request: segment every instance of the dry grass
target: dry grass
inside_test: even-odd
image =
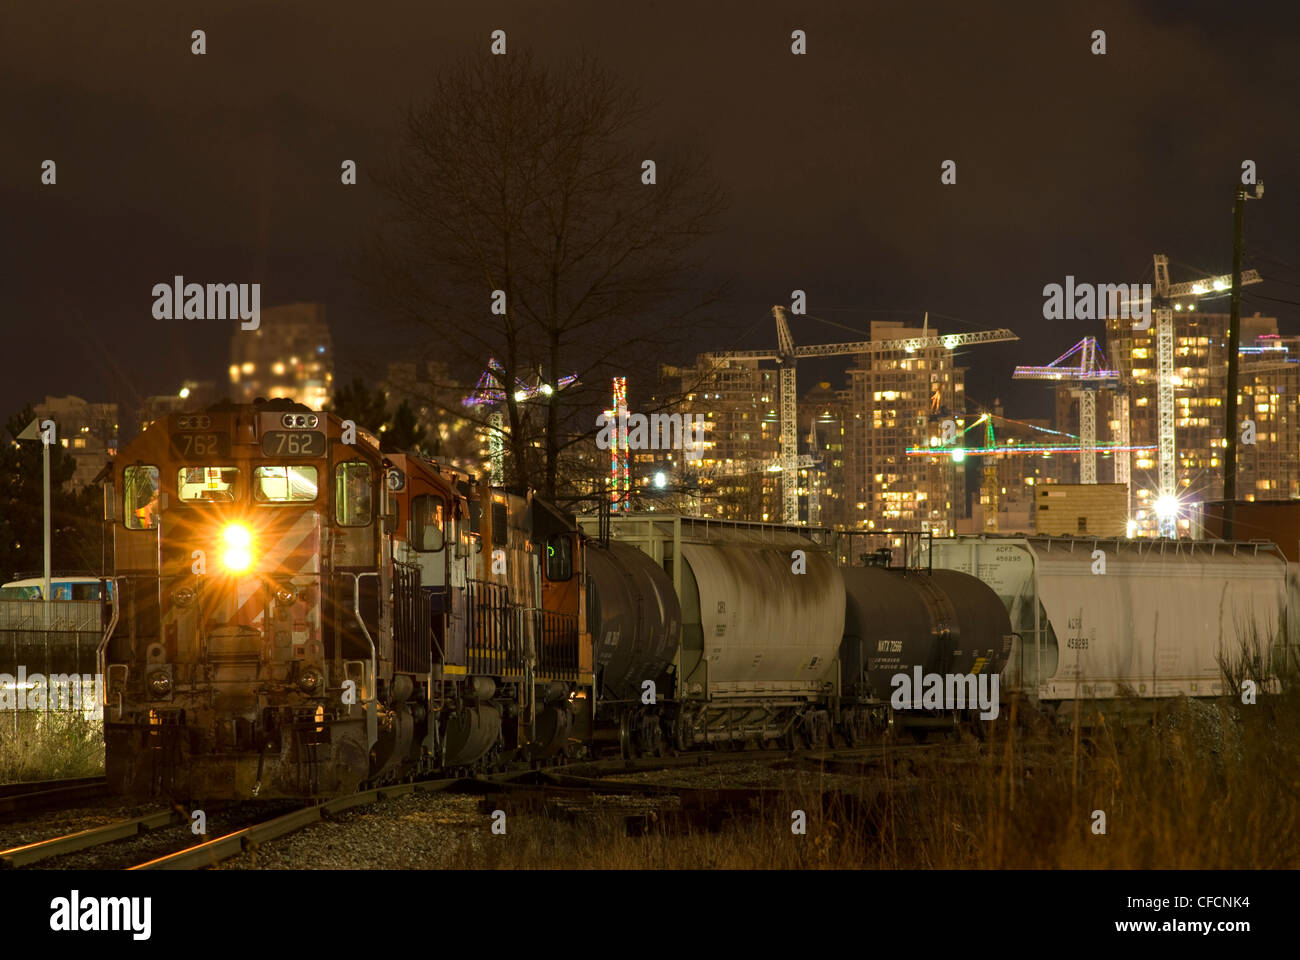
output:
[[[0,714],[0,783],[99,775],[104,774],[104,746],[102,724],[99,720],[89,720],[74,712],[39,712],[20,711]]]
[[[1300,865],[1300,701],[1294,694],[1243,707],[1230,702],[1182,701],[1169,704],[1153,721],[1121,727],[1096,720],[1082,738],[1067,730],[1020,732],[1001,726],[984,745],[975,764],[925,759],[880,769],[853,784],[860,801],[823,810],[822,786],[816,773],[789,779],[779,800],[757,816],[734,822],[715,835],[625,837],[620,816],[567,824],[530,816],[513,821],[508,836],[498,837],[479,831],[462,837],[453,864],[493,869],[545,868],[740,869],[875,868],[1294,868]],[[791,833],[791,812],[808,811],[807,835]],[[1093,833],[1095,810],[1105,812],[1105,834]]]

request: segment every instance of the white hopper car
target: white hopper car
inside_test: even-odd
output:
[[[976,535],[931,541],[932,566],[970,573],[989,585],[1005,603],[1016,635],[1002,685],[1003,698],[1016,690],[1045,705],[1073,701],[1219,696],[1225,693],[1224,666],[1240,671],[1245,660],[1251,661],[1243,676],[1256,678],[1262,692],[1276,692],[1295,655],[1298,627],[1287,614],[1294,607],[1300,616],[1296,571],[1274,544],[1258,541],[1245,543]]]

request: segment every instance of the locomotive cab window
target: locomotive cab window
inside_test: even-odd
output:
[[[178,498],[183,502],[233,502],[237,499],[239,470],[232,466],[197,466],[193,467],[182,467],[178,472],[177,486]]]
[[[573,545],[572,538],[566,534],[553,534],[546,542],[545,573],[547,580],[553,582],[561,582],[569,580],[573,573]]]
[[[335,521],[342,526],[366,526],[371,522],[372,516],[371,489],[371,466],[363,461],[349,461],[337,465],[335,472]]]
[[[126,527],[133,530],[154,529],[159,523],[159,468],[155,466],[140,465],[126,467],[124,471],[123,484],[123,517]]]
[[[423,552],[436,552],[442,550],[444,545],[444,532],[445,502],[441,496],[423,495],[411,499],[411,524],[410,539],[411,545],[415,550]]]
[[[318,472],[316,467],[311,465],[288,465],[284,466],[260,466],[255,469],[253,487],[255,499],[259,502],[280,503],[316,501],[318,490]]]
[[[493,546],[505,546],[508,542],[508,506],[503,503],[494,502],[491,504],[492,538]]]

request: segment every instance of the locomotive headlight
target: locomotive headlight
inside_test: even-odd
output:
[[[314,669],[308,669],[301,674],[298,680],[298,685],[301,691],[305,693],[310,694],[318,690],[321,686],[323,682],[323,677],[320,672]]]
[[[149,680],[149,686],[150,690],[155,697],[163,697],[167,696],[171,689],[171,678],[164,672],[159,671],[150,675]]]
[[[252,538],[250,532],[245,526],[238,524],[231,524],[224,528],[222,535],[225,546],[225,550],[223,554],[223,564],[229,571],[238,573],[246,570],[252,565]]]

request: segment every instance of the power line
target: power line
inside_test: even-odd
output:
[[[1288,300],[1280,298],[1270,297],[1260,294],[1243,294],[1243,296],[1252,300],[1264,300],[1291,305],[1296,306],[1300,306],[1300,302]]]

